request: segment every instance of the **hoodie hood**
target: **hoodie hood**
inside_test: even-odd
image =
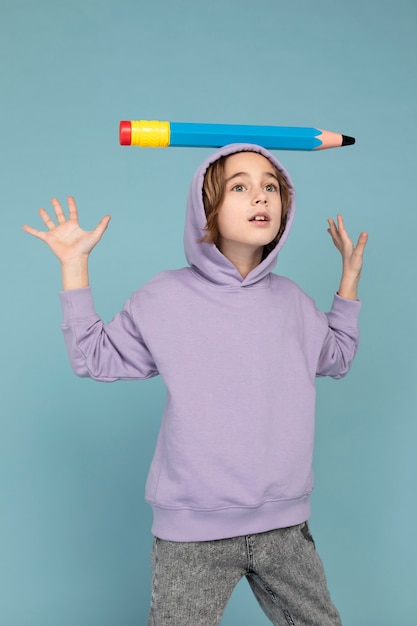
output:
[[[186,258],[190,266],[212,283],[225,286],[233,287],[253,285],[267,276],[274,268],[277,262],[278,255],[288,236],[294,216],[295,204],[295,194],[293,185],[288,173],[279,161],[268,151],[263,147],[253,144],[240,143],[225,146],[213,154],[203,162],[196,172],[192,180],[188,197],[184,236],[184,246]],[[278,243],[265,259],[243,279],[237,269],[220,251],[214,244],[199,242],[200,238],[205,235],[206,218],[204,209],[202,192],[205,173],[210,165],[221,157],[245,151],[257,152],[267,158],[281,172],[288,182],[291,200],[285,229]]]

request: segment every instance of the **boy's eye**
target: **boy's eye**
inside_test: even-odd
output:
[[[240,192],[245,190],[244,185],[240,184],[235,184],[232,189],[233,191],[237,191]]]

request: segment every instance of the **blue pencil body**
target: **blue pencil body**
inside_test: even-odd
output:
[[[170,145],[178,147],[220,147],[227,144],[236,143],[255,143],[263,146],[268,149],[297,150],[311,150],[318,149],[322,144],[321,140],[317,138],[323,131],[314,128],[292,127],[262,126],[216,124],[181,123],[170,122]]]

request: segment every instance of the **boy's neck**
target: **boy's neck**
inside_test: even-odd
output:
[[[229,247],[226,249],[219,248],[222,253],[236,268],[242,277],[245,278],[253,269],[259,265],[262,259],[263,248],[248,249],[247,247],[244,248],[238,247]]]

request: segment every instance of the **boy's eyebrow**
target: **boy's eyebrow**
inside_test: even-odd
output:
[[[249,176],[249,172],[238,172],[228,177],[225,181],[225,183],[227,183],[235,178],[242,176]],[[262,174],[265,176],[269,176],[275,178],[276,181],[279,182],[277,175],[273,172],[272,172],[267,171]]]

